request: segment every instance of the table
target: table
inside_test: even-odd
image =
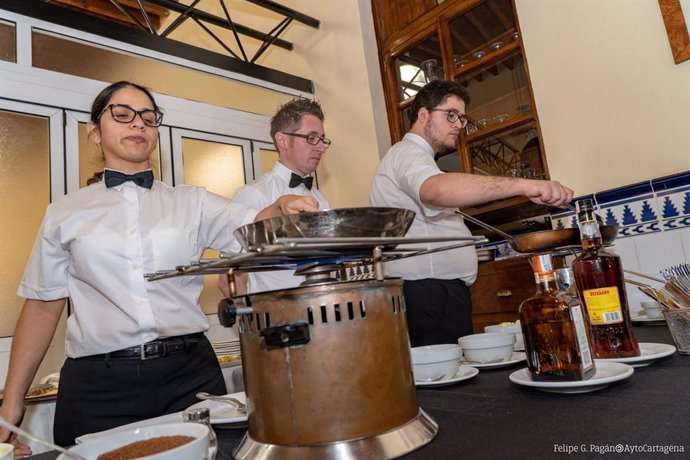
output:
[[[687,458],[690,453],[690,431],[686,431],[690,383],[690,356],[675,355],[646,367],[636,368],[632,378],[595,392],[582,394],[554,394],[514,385],[507,377],[522,365],[501,369],[480,371],[478,376],[453,386],[418,389],[419,404],[439,425],[439,433],[431,443],[405,456],[405,460],[498,459],[608,458],[635,458],[639,459],[662,458]],[[244,436],[244,430],[225,430],[217,429],[220,446],[218,460],[232,459],[232,452]],[[663,326],[635,327],[637,341],[674,344],[669,330]],[[644,449],[648,451],[601,454],[608,449],[614,449],[618,445],[628,449]],[[35,460],[54,460],[57,454],[51,452],[30,457]],[[650,452],[649,449],[666,450],[671,453]],[[676,454],[672,450],[684,450]]]

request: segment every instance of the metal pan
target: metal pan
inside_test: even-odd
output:
[[[360,207],[358,208],[342,208],[288,215],[267,219],[243,226],[235,230],[234,234],[245,250],[253,251],[264,245],[271,245],[279,238],[337,238],[341,237],[362,238],[389,237],[404,237],[413,221],[415,213],[409,209],[374,207]]]
[[[570,246],[579,246],[581,243],[579,229],[575,228],[548,230],[527,233],[514,236],[508,234],[498,229],[460,211],[456,211],[467,220],[479,226],[504,237],[514,250],[521,253],[530,253],[550,251],[559,248]],[[618,231],[618,226],[608,225],[600,225],[600,231],[602,236],[603,244],[610,244],[616,239]]]

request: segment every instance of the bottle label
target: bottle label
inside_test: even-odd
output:
[[[598,224],[594,221],[588,221],[586,222],[580,222],[579,225],[580,232],[582,237],[587,237],[592,238],[596,236],[599,232]]]
[[[583,368],[587,369],[593,365],[593,360],[583,316],[580,304],[576,305],[571,308],[573,322],[577,338],[578,345],[580,350]]]
[[[618,289],[616,286],[605,287],[587,290],[583,290],[583,297],[589,316],[591,325],[606,325],[619,323],[623,321],[622,309]]]

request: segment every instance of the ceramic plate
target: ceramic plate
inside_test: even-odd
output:
[[[470,379],[476,376],[479,372],[479,370],[471,366],[461,365],[456,373],[453,377],[438,381],[426,381],[416,380],[415,383],[417,387],[432,387],[449,385],[457,383],[461,381]]]
[[[510,359],[506,361],[497,362],[491,363],[484,363],[484,364],[472,362],[465,361],[464,356],[460,360],[460,364],[474,367],[478,369],[492,369],[510,366],[526,360],[526,354],[522,352],[514,352]]]
[[[557,393],[573,394],[590,392],[605,388],[611,383],[626,379],[632,375],[634,370],[631,366],[622,363],[603,361],[597,361],[596,364],[597,369],[595,375],[589,379],[584,381],[565,381],[561,382],[545,381],[536,381],[532,380],[527,368],[521,369],[510,374],[509,379],[513,382],[520,385],[531,387],[543,391]]]
[[[597,363],[601,361],[604,362],[615,362],[624,363],[634,367],[640,367],[647,366],[659,359],[672,355],[677,350],[674,346],[666,344],[654,343],[639,343],[641,355],[637,357],[602,359],[597,359]]]
[[[204,400],[189,407],[188,409],[201,408],[208,408],[210,412],[211,422],[213,424],[233,424],[247,421],[247,414],[238,412],[233,403],[209,400]],[[227,395],[233,397],[246,404],[246,396],[244,392],[240,392]]]
[[[665,318],[662,317],[660,318],[657,317],[651,318],[646,315],[631,316],[631,321],[633,324],[650,326],[663,325],[667,325]]]

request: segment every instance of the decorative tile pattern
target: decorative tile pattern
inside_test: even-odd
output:
[[[593,195],[579,197],[574,200],[572,204],[583,198],[594,198],[596,210],[604,219],[607,225],[619,225],[618,239],[633,236],[690,227],[690,171],[677,174],[600,192]],[[551,208],[552,229],[577,227],[576,217],[572,211],[566,211]]]
[[[660,217],[661,225],[663,230],[671,230],[684,227],[690,227],[690,172],[687,172],[652,180],[651,183],[655,193],[658,207],[660,211]]]

